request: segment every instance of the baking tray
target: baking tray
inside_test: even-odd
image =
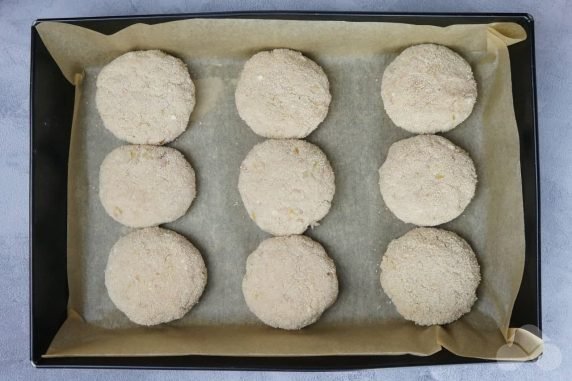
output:
[[[363,368],[484,362],[479,359],[459,357],[445,350],[430,356],[399,355],[389,356],[242,357],[232,356],[211,356],[95,357],[41,358],[66,317],[68,294],[66,261],[68,157],[75,88],[66,81],[38,35],[35,25],[43,21],[54,21],[74,24],[106,34],[114,33],[132,24],[141,22],[151,24],[191,18],[238,18],[363,21],[437,25],[467,24],[501,22],[516,22],[524,28],[528,36],[525,41],[509,47],[515,114],[519,131],[526,242],[525,265],[522,282],[512,315],[511,327],[531,326],[537,335],[541,327],[540,274],[540,219],[537,125],[533,18],[527,14],[509,14],[359,13],[337,12],[227,12],[211,13],[37,20],[31,27],[30,171],[30,358],[35,367],[188,369],[279,370],[337,370]]]

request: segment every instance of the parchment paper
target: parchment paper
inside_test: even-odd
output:
[[[524,360],[536,357],[542,352],[542,340],[522,328],[509,328],[508,323],[522,277],[524,261],[524,233],[518,135],[513,108],[507,45],[526,39],[525,32],[516,24],[433,26],[361,22],[207,19],[196,19],[152,25],[136,24],[109,37],[74,25],[45,22],[37,26],[42,39],[68,80],[77,87],[69,166],[68,239],[69,314],[45,356],[110,356],[181,355],[185,354],[299,356],[355,354],[432,354],[444,347],[461,356]],[[185,235],[201,250],[208,267],[208,286],[199,304],[182,320],[152,328],[137,327],[112,305],[104,286],[104,270],[111,245],[129,231],[106,215],[98,199],[98,169],[105,155],[122,143],[104,129],[95,107],[95,80],[100,68],[119,55],[134,49],[161,49],[185,60],[197,87],[197,105],[188,130],[171,145],[183,152],[197,171],[198,195],[186,216],[166,226]],[[455,323],[442,327],[419,327],[401,318],[379,285],[379,263],[389,241],[414,228],[397,220],[385,207],[378,188],[378,170],[391,143],[411,135],[395,126],[385,114],[380,95],[380,82],[385,66],[401,51],[412,44],[429,42],[447,45],[463,55],[472,65],[480,92],[474,111],[465,123],[443,135],[467,150],[475,161],[479,178],[476,196],[463,215],[442,227],[457,232],[468,240],[478,255],[483,280],[478,290],[478,300],[471,312]],[[248,217],[237,190],[239,165],[253,145],[262,140],[240,120],[234,104],[235,84],[245,61],[256,51],[278,47],[300,50],[320,64],[329,77],[333,99],[327,119],[308,139],[326,152],[336,173],[336,192],[331,210],[319,226],[306,233],[323,244],[336,263],[341,287],[339,298],[319,322],[296,333],[266,327],[248,311],[240,289],[246,258],[266,236]]]

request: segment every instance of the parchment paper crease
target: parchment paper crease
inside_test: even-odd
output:
[[[525,32],[516,24],[433,26],[361,22],[209,19],[195,19],[152,25],[137,24],[109,36],[68,24],[45,22],[35,27],[66,78],[77,87],[69,166],[68,239],[69,314],[45,356],[112,356],[181,355],[185,354],[299,356],[354,354],[432,354],[444,347],[457,354],[471,357],[527,360],[538,356],[542,350],[542,340],[522,328],[508,326],[523,272],[525,246],[518,135],[512,100],[508,45],[526,39]],[[137,327],[113,306],[104,287],[104,270],[110,248],[119,237],[129,232],[106,215],[97,197],[99,165],[107,153],[122,143],[105,130],[95,108],[95,79],[101,67],[120,54],[135,49],[161,49],[185,60],[197,87],[197,103],[188,131],[170,145],[183,152],[198,173],[198,196],[186,216],[166,226],[185,235],[200,249],[208,265],[209,283],[200,303],[182,320],[153,328]],[[379,285],[379,263],[389,241],[413,228],[397,220],[385,207],[378,188],[378,170],[391,143],[410,135],[393,125],[383,110],[379,86],[384,68],[404,47],[425,42],[444,44],[461,53],[472,65],[480,92],[475,109],[466,122],[444,136],[469,151],[477,166],[479,181],[476,197],[462,216],[443,227],[459,233],[473,245],[481,265],[483,280],[478,290],[479,299],[470,314],[445,327],[419,327],[401,319]],[[332,209],[320,225],[306,233],[323,244],[337,264],[341,287],[339,299],[317,324],[295,333],[265,327],[249,312],[242,297],[241,284],[246,257],[266,236],[247,217],[236,188],[240,163],[253,145],[261,140],[240,119],[233,103],[236,80],[246,59],[256,51],[283,46],[301,51],[322,65],[330,80],[333,99],[326,121],[307,139],[320,146],[329,157],[336,174],[336,192]]]

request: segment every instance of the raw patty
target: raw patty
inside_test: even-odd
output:
[[[302,234],[310,225],[314,225],[328,213],[335,192],[334,173],[326,156],[317,146],[302,140],[268,140],[253,147],[241,165],[238,188],[245,207],[252,220],[263,230],[274,235]]]
[[[97,77],[96,105],[105,126],[110,131],[118,138],[134,144],[152,144],[159,145],[172,141],[186,130],[190,115],[195,105],[195,88],[185,64],[179,59],[157,50],[128,52],[117,58],[103,68]]]
[[[480,282],[480,268],[475,255],[468,243],[456,234],[446,230],[431,228],[417,228],[390,243],[382,260],[380,280],[384,291],[390,298],[400,314],[406,319],[421,325],[447,324],[456,320],[469,311],[477,299],[476,290]]]
[[[466,152],[443,137],[432,135],[419,135],[414,137],[402,140],[391,145],[386,160],[379,170],[380,178],[380,190],[387,207],[402,221],[422,226],[433,226],[445,223],[459,216],[469,204],[475,193],[477,178],[475,167],[472,160]]]
[[[338,284],[335,265],[322,246],[318,243],[305,236],[295,235],[294,236],[270,238],[262,242],[259,246],[247,259],[246,270],[242,285],[243,293],[249,309],[264,323],[273,327],[292,330],[302,328],[317,321],[324,311],[335,302],[338,294]]]
[[[269,138],[303,138],[310,134],[326,117],[331,99],[328,79],[320,66],[297,51],[285,49],[276,49],[257,53],[246,62],[238,83],[235,96],[236,105],[240,116],[256,134]]]
[[[117,148],[107,155],[100,167],[99,182],[99,196],[106,212],[115,220],[127,226],[134,227],[144,227],[153,226],[173,221],[184,215],[190,206],[196,194],[194,170],[181,153],[173,148],[144,145],[125,145]]]
[[[382,79],[381,94],[386,112],[396,125],[410,132],[419,134],[441,132],[451,130],[465,120],[471,113],[477,97],[477,87],[470,65],[458,54],[446,47],[433,44],[423,44],[407,48],[386,68]]]
[[[114,304],[132,321],[138,324],[149,326],[167,322],[181,318],[197,303],[205,287],[207,279],[207,271],[201,253],[184,237],[172,231],[160,228],[147,228],[132,232],[118,240],[111,250],[105,272],[105,284],[109,295]]]

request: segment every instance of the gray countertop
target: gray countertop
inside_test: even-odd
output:
[[[572,309],[572,262],[569,258],[572,246],[572,121],[567,113],[572,104],[572,24],[569,19],[572,14],[572,1],[560,0],[545,2],[530,0],[516,2],[508,0],[406,1],[393,0],[377,1],[373,0],[265,1],[256,0],[220,1],[196,0],[132,1],[102,0],[97,1],[49,0],[40,1],[22,0],[0,0],[0,271],[0,380],[112,379],[117,380],[232,379],[303,379],[320,380],[329,377],[336,379],[383,379],[387,380],[409,378],[427,380],[474,379],[488,380],[515,379],[564,379],[572,373],[571,351],[572,331],[568,318]],[[539,121],[542,222],[542,289],[545,353],[538,362],[519,364],[486,364],[401,368],[331,373],[293,373],[156,371],[69,370],[34,369],[29,361],[28,302],[28,182],[29,133],[28,106],[29,88],[30,26],[36,18],[53,18],[218,11],[231,10],[318,10],[343,11],[462,12],[527,12],[535,17]]]

